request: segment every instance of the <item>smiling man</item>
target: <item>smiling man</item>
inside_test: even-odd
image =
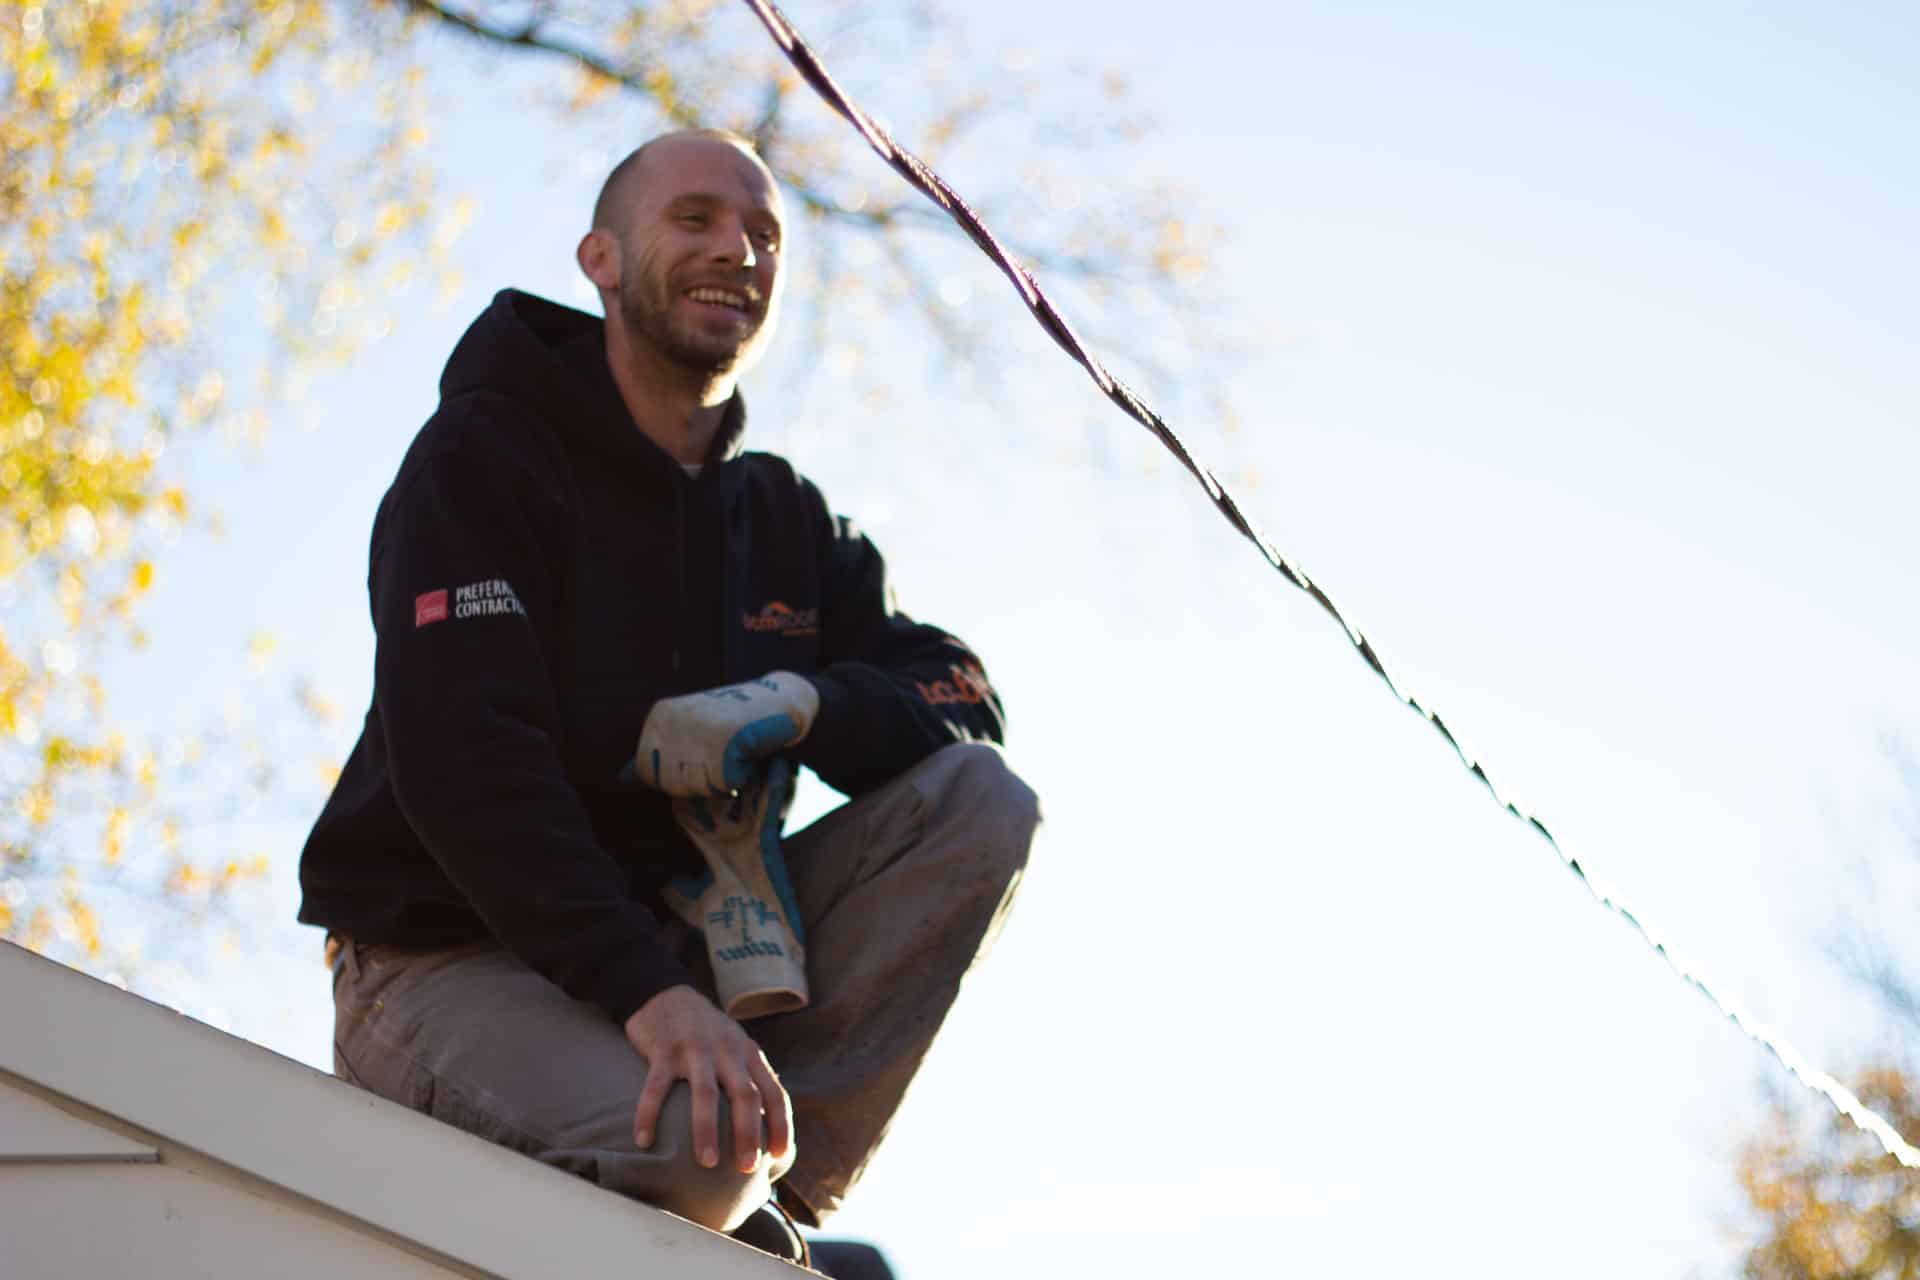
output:
[[[954,635],[898,612],[879,551],[782,458],[742,450],[746,411],[736,385],[773,336],[782,283],[783,211],[778,186],[744,138],[704,130],[656,138],[609,176],[576,259],[601,296],[605,321],[511,289],[500,294],[459,342],[441,379],[441,405],[408,451],[373,525],[369,585],[377,640],[372,703],[362,735],[304,849],[302,921],[326,927],[336,1007],[336,1071],[345,1079],[620,1192],[797,1257],[798,1241],[774,1206],[815,1227],[838,1208],[882,1138],[969,968],[985,953],[1009,906],[1039,817],[1033,794],[1002,762],[1003,708],[976,655]],[[780,832],[794,767],[809,767],[850,801],[799,834]]]

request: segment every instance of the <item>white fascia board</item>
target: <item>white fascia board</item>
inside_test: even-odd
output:
[[[161,1139],[226,1164],[282,1189],[479,1270],[511,1280],[613,1275],[697,1277],[701,1280],[777,1280],[806,1272],[682,1220],[624,1198],[392,1103],[9,943],[0,942],[0,1068]]]
[[[154,1162],[160,1158],[156,1146],[137,1142],[66,1112],[0,1079],[0,1165],[27,1163]]]
[[[267,1189],[245,1175],[213,1176],[204,1161],[198,1170],[168,1164],[74,1163],[51,1165],[0,1165],[0,1276],[18,1280],[489,1280],[488,1273],[452,1263],[337,1214],[317,1210],[306,1201]]]

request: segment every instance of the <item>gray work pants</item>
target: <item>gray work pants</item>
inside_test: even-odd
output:
[[[947,746],[890,783],[839,808],[783,842],[805,929],[810,1005],[746,1023],[793,1100],[796,1142],[790,1165],[741,1174],[734,1165],[723,1096],[720,1167],[703,1169],[692,1156],[690,1092],[684,1080],[671,1090],[651,1148],[635,1148],[632,1117],[648,1068],[604,1010],[572,999],[494,943],[426,951],[345,941],[334,960],[335,1074],[381,1095],[627,1195],[728,1231],[766,1200],[777,1179],[783,1205],[816,1227],[838,1208],[880,1143],[969,969],[987,953],[1010,905],[1040,816],[1034,795],[990,745]],[[704,942],[692,928],[669,918],[664,931],[697,981],[713,995]]]

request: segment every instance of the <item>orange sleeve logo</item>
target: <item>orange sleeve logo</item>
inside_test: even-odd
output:
[[[949,666],[950,679],[931,682],[917,682],[918,692],[929,705],[976,704],[986,701],[993,693],[982,668],[974,664]]]

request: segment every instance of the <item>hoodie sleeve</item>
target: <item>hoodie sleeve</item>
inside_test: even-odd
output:
[[[1005,742],[1004,710],[977,656],[960,639],[937,627],[918,622],[898,609],[880,550],[847,518],[826,515],[821,667],[809,675],[822,700],[814,724],[794,755],[830,785],[851,797],[880,786],[945,745],[969,741]]]
[[[403,476],[382,506],[370,579],[376,635],[375,698],[384,727],[392,784],[401,812],[433,858],[502,945],[574,997],[597,1005],[621,1022],[660,990],[690,980],[661,941],[657,919],[630,896],[618,865],[596,839],[581,799],[566,775],[560,753],[560,716],[549,664],[560,607],[557,548],[543,547],[539,527],[561,528],[562,508],[517,467],[470,447],[429,455]]]

